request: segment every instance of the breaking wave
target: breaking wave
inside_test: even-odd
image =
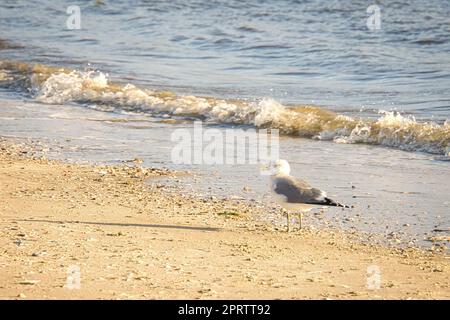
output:
[[[450,152],[450,123],[448,119],[443,125],[430,122],[418,122],[411,116],[405,116],[395,112],[380,111],[380,118],[375,120],[345,116],[314,106],[285,106],[270,98],[265,98],[250,102],[236,99],[220,99],[208,97],[188,96],[180,96],[170,92],[155,91],[137,87],[131,84],[122,85],[108,80],[108,75],[95,70],[82,71],[16,62],[0,61],[0,86],[5,87],[26,89],[40,102],[52,104],[61,104],[72,102],[83,104],[105,111],[123,110],[175,117],[198,118],[213,123],[250,125],[261,128],[279,129],[282,134],[293,135],[321,140],[330,140],[339,143],[360,143],[386,146],[411,151],[418,151],[446,155]]]

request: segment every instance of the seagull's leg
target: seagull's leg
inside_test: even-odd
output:
[[[301,231],[302,228],[302,223],[303,215],[303,211],[300,211],[299,216],[299,227]]]
[[[290,232],[290,215],[288,210],[286,210],[287,222],[287,232]]]

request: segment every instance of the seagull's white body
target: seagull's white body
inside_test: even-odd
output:
[[[283,208],[290,211],[300,211],[307,212],[314,208],[315,207],[314,205],[299,203],[291,203],[287,202],[284,196],[279,195],[272,192],[272,195],[275,201],[276,202]],[[272,186],[273,188],[273,183]]]

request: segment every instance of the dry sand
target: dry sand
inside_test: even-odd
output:
[[[217,200],[205,201],[188,195],[168,193],[151,179],[160,176],[176,177],[174,173],[162,170],[142,169],[131,164],[120,166],[77,165],[32,158],[27,151],[2,141],[0,155],[0,299],[86,299],[309,299],[450,299],[449,255],[417,249],[397,249],[359,243],[341,233],[328,230],[305,230],[289,233],[251,218],[255,212],[264,209],[228,201]],[[80,288],[67,288],[69,270],[80,270]],[[376,283],[376,275],[368,279],[375,287],[367,288],[368,275],[367,270],[371,265],[380,270],[380,289]]]

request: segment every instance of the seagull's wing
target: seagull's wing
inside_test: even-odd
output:
[[[324,196],[321,190],[311,187],[306,181],[283,175],[284,176],[275,176],[273,179],[273,190],[277,195],[284,196],[287,203],[314,203],[319,201],[319,197],[323,199]]]
[[[300,203],[316,205],[339,206],[343,206],[326,197],[326,193],[323,191],[316,188],[311,187],[306,181],[295,178],[295,177],[283,175],[284,176],[274,176],[272,183],[273,191],[278,195],[285,197],[285,201],[288,203]]]

